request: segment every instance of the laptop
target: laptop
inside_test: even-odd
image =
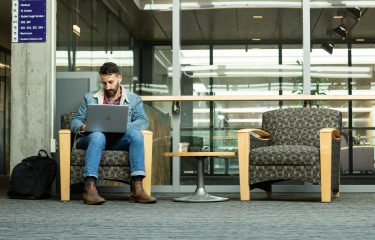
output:
[[[87,117],[86,121],[87,127],[86,131],[89,132],[117,133],[125,133],[127,129],[128,117],[128,113],[129,105],[108,105],[90,104],[87,108]]]

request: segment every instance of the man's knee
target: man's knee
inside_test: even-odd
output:
[[[136,142],[143,142],[143,135],[139,129],[134,128],[130,128],[127,130],[127,134],[130,140]]]
[[[92,132],[89,137],[89,143],[92,144],[104,147],[106,143],[106,138],[104,134],[100,132]]]

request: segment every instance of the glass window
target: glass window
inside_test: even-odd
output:
[[[213,52],[213,69],[200,74],[204,76],[213,78],[213,95],[279,95],[279,81],[278,77],[280,76],[279,69],[278,47],[274,45],[215,45]]]
[[[348,94],[348,77],[350,77],[350,67],[348,67],[348,52],[347,45],[341,44],[335,44],[335,48],[333,50],[331,54],[326,51],[318,46],[313,48],[310,56],[311,66],[311,85],[312,95],[344,95]]]
[[[70,0],[66,1],[58,0],[57,23],[57,41],[56,64],[57,71],[98,71],[100,66],[105,62],[112,61],[118,65],[123,75],[123,79],[122,84],[131,86],[133,80],[134,54],[129,43],[131,39],[127,29],[120,17],[118,9],[120,9],[116,2],[104,2],[96,0],[92,1],[74,1]]]
[[[321,39],[318,43],[314,44],[311,54],[311,84],[312,94],[319,95],[369,95],[373,94],[372,83],[374,79],[373,75],[372,44],[341,44],[342,40],[349,39],[353,41],[365,41],[364,38],[368,31],[364,25],[363,18],[367,18],[372,14],[363,15],[361,19],[356,17],[351,8],[326,8],[324,9],[313,9],[311,12],[312,30],[312,39]],[[353,184],[353,180],[344,178],[346,174],[366,174],[373,173],[374,163],[374,150],[372,146],[372,132],[368,129],[373,126],[372,115],[374,104],[372,101],[322,101],[313,103],[318,107],[324,107],[336,109],[342,112],[344,130],[342,134],[341,157],[341,170],[343,174],[343,182],[346,184]],[[368,11],[358,10],[364,13]],[[351,150],[349,145],[352,145]]]
[[[352,44],[352,63],[353,69],[355,69],[359,72],[354,76],[352,78],[352,95],[375,95],[375,78],[374,74],[375,60],[375,44]]]
[[[282,46],[282,64],[289,68],[290,68],[290,75],[284,76],[282,79],[282,85],[283,95],[303,94],[303,83],[302,72],[303,56],[302,45],[292,45],[286,44]]]

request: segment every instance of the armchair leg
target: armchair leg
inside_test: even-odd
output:
[[[265,190],[267,197],[267,198],[271,198],[272,194],[272,185],[270,184],[268,185],[266,185]]]
[[[241,187],[240,193],[240,197],[241,201],[250,201],[250,187],[245,188],[247,189]]]
[[[152,180],[151,182],[152,176],[152,143],[153,133],[150,131],[142,130],[143,135],[144,139],[144,147],[145,155],[144,153],[145,159],[144,158],[145,164],[145,168],[146,176],[143,180],[143,187],[145,192],[150,196],[151,196],[151,190]]]
[[[321,163],[321,202],[330,203],[331,201],[331,170],[330,161],[328,159],[324,159],[323,157],[323,161]],[[328,160],[330,162],[327,164]]]
[[[329,161],[327,159],[323,159],[321,166],[321,202],[328,203],[332,202],[331,201],[331,173],[331,166],[325,163],[326,164],[323,164],[324,160],[325,162]]]
[[[335,198],[339,198],[340,196],[340,192],[338,190],[334,190],[333,193],[333,197]]]
[[[62,176],[62,174],[66,174],[62,172],[64,171],[60,171],[61,179],[60,185],[61,191],[61,201],[70,201],[70,181],[69,176],[67,180],[67,178]],[[71,171],[67,171],[68,175],[70,172]]]
[[[238,136],[238,151],[239,169],[240,191],[240,197],[241,201],[248,201],[250,200],[249,169],[249,164],[250,142],[250,133],[246,131],[239,131],[237,132]]]
[[[321,187],[322,191],[321,189],[321,202],[326,203],[330,203],[331,201],[331,192],[328,188],[328,192],[327,190],[323,190],[324,186],[323,188],[323,184]]]
[[[61,201],[69,201],[70,199],[70,156],[71,152],[70,143],[70,131],[68,130],[60,130],[59,134],[59,138],[60,144],[59,143],[60,161],[60,181]]]
[[[329,131],[324,131],[324,129],[320,131],[320,160],[321,182],[321,202],[329,203],[331,200],[332,182],[331,177],[332,165],[331,167],[332,161],[332,133]]]

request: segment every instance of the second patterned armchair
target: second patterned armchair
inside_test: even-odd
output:
[[[321,188],[321,202],[330,202],[332,190],[334,198],[339,196],[340,160],[340,135],[342,124],[342,117],[340,112],[335,110],[319,108],[290,108],[270,111],[263,113],[262,120],[262,129],[243,129],[238,131],[238,150],[240,174],[240,192],[242,201],[246,201],[250,200],[250,189],[255,188],[260,188],[266,191],[269,196],[272,192],[272,184],[278,182],[288,180],[298,180],[315,184],[320,184]]]

